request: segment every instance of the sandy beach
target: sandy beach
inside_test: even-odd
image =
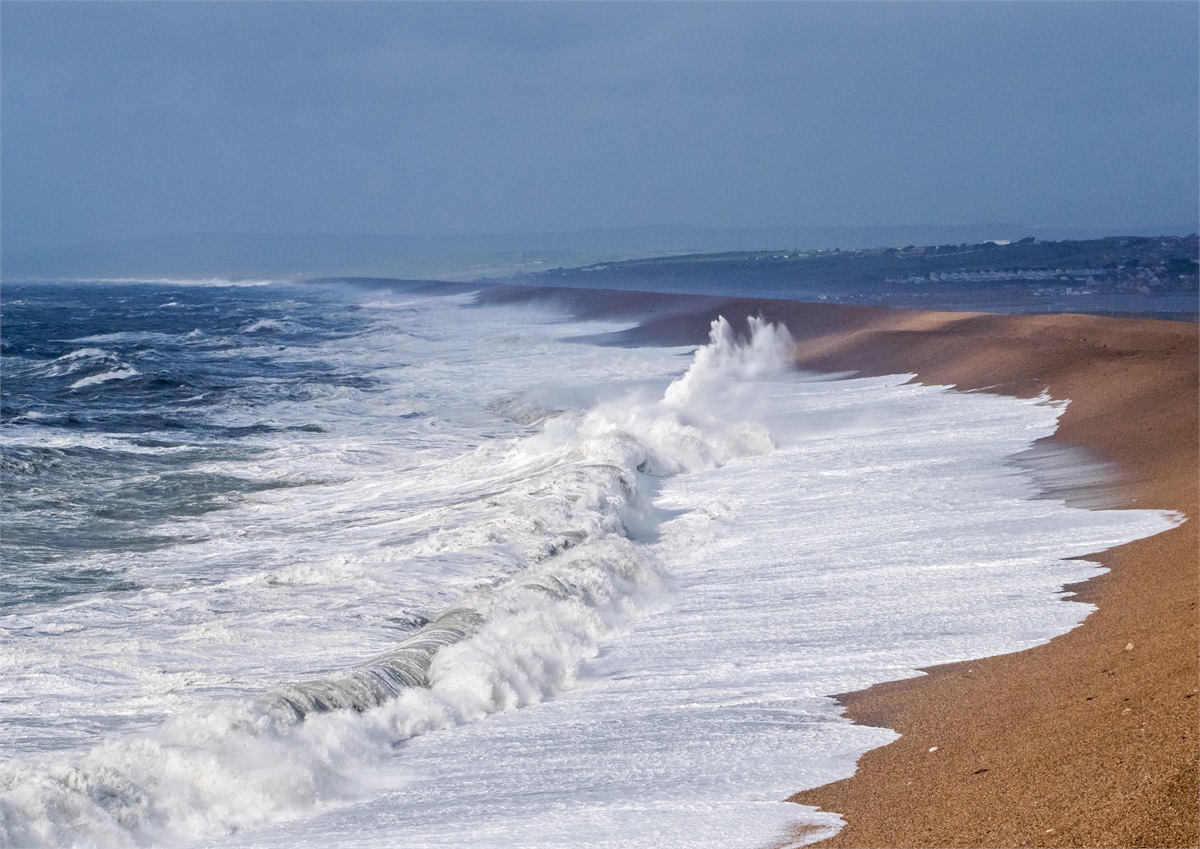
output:
[[[1042,392],[1071,401],[1054,440],[1087,448],[1116,465],[1122,478],[1110,493],[1112,505],[1177,510],[1191,519],[1173,531],[1099,554],[1094,558],[1112,571],[1072,590],[1099,608],[1081,627],[1043,646],[1017,654],[930,669],[927,677],[888,684],[840,698],[853,720],[900,730],[901,740],[864,756],[853,779],[795,795],[795,801],[841,812],[849,825],[827,844],[841,846],[1197,846],[1197,328],[1193,324],[1074,316],[1005,316],[872,313],[857,327],[829,335],[806,331],[798,344],[798,361],[806,368],[871,372],[913,371],[921,381],[1028,397]]]

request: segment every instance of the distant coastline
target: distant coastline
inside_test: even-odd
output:
[[[1042,241],[1029,236],[1023,239],[894,248],[733,252],[600,263],[581,268],[555,269],[511,278],[516,282],[571,287],[648,290],[669,293],[692,293],[941,310],[1011,313],[1085,313],[1193,320],[1197,318],[1200,242],[1195,236],[1115,237],[1091,240]]]

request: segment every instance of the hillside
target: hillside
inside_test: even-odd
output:
[[[559,268],[508,278],[523,284],[735,295],[796,300],[900,305],[926,308],[1013,312],[1134,313],[1178,318],[1194,317],[1197,311],[1199,242],[1195,234],[1187,237],[1112,237],[1092,240],[1040,241],[1031,237],[1012,242],[850,250],[783,250],[701,254],[602,263],[576,268]]]

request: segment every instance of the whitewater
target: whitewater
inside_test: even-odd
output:
[[[787,329],[744,314],[715,320],[707,345],[686,348],[609,345],[630,323],[582,320],[550,306],[486,305],[472,296],[397,286],[208,285],[157,280],[17,285],[4,292],[0,629],[0,844],[11,846],[512,846],[783,847],[815,842],[840,828],[839,815],[781,801],[791,793],[852,775],[857,757],[896,735],[845,720],[832,695],[918,674],[919,667],[1025,649],[1072,629],[1091,612],[1062,589],[1101,572],[1082,556],[1174,527],[1180,517],[1154,510],[1084,510],[1047,497],[1017,457],[1054,432],[1065,402],[960,392],[913,383],[910,375],[836,378],[795,371]]]

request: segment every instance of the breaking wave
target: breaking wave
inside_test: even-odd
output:
[[[505,416],[537,428],[498,453],[492,479],[477,482],[475,498],[488,501],[484,519],[448,529],[437,538],[440,549],[516,553],[523,567],[478,586],[387,652],[362,663],[301,681],[264,686],[258,698],[225,701],[177,716],[149,733],[103,742],[81,757],[0,766],[0,843],[7,845],[132,846],[209,837],[312,813],[362,795],[363,765],[394,763],[396,744],[424,733],[540,702],[577,685],[602,643],[669,599],[670,578],[662,573],[648,545],[660,519],[650,502],[656,477],[714,468],[735,457],[770,452],[774,446],[766,425],[756,419],[754,379],[790,369],[791,340],[784,328],[752,318],[744,338],[723,318],[713,322],[709,344],[697,350],[686,373],[657,396],[642,391],[604,400],[584,411],[545,410],[515,394],[497,401]],[[118,376],[97,376],[83,380],[98,383]]]

